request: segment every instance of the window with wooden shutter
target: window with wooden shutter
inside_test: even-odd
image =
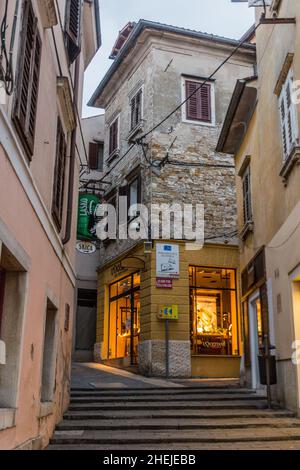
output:
[[[140,123],[142,119],[142,89],[140,89],[137,93],[131,100],[131,130],[135,129]]]
[[[81,28],[82,6],[82,0],[67,0],[66,7],[66,18],[65,25],[66,39],[68,52],[70,63],[73,63],[79,55],[81,48]]]
[[[91,142],[89,145],[89,166],[90,170],[103,171],[104,159],[104,143],[102,142]]]
[[[243,185],[243,206],[244,224],[246,224],[250,222],[252,222],[252,212],[251,191],[251,184],[250,171],[250,167],[249,165],[244,174],[242,183]]]
[[[24,145],[27,154],[30,160],[34,150],[34,142],[37,108],[39,84],[40,68],[42,45],[39,33],[37,20],[30,0],[25,0],[24,3],[19,53],[18,58],[18,74],[16,87],[15,100],[13,107],[12,118]]]
[[[118,118],[110,125],[109,140],[109,155],[113,154],[118,148],[119,144],[119,118]]]
[[[57,128],[56,151],[56,157],[54,173],[53,191],[52,208],[52,214],[58,228],[60,231],[62,224],[64,193],[65,169],[66,163],[66,154],[67,146],[64,131],[60,120],[58,117]]]
[[[279,109],[281,122],[282,140],[283,144],[284,160],[288,158],[293,148],[297,144],[298,138],[298,125],[296,111],[296,107],[292,101],[292,90],[293,76],[291,69],[282,87],[281,93],[279,99]]]
[[[212,123],[212,101],[211,97],[212,93],[212,84],[204,84],[202,87],[200,82],[185,80],[185,86],[186,98],[190,97],[186,104],[186,118],[189,120],[201,121],[203,122]]]
[[[5,291],[5,284],[6,274],[5,270],[0,267],[0,338],[1,336],[1,329],[3,314],[4,297]]]

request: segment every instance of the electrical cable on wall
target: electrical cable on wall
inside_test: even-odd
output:
[[[4,88],[7,95],[11,96],[14,90],[14,81],[13,64],[12,66],[13,58],[13,52],[15,37],[17,17],[19,4],[19,0],[16,3],[11,35],[10,48],[8,53],[7,51],[6,38],[6,34],[8,27],[7,21],[8,7],[8,0],[6,0],[5,5],[4,14],[0,29],[1,44],[0,61],[0,81],[4,83]]]

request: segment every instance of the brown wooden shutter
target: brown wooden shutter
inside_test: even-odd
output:
[[[201,84],[197,82],[186,80],[186,97],[191,96],[187,103],[187,119],[203,121],[207,122],[211,122],[212,115],[211,114],[211,85],[205,84],[200,88]]]
[[[1,329],[3,314],[4,297],[5,291],[5,284],[6,274],[5,270],[0,267],[0,336],[1,334]]]
[[[135,125],[136,125],[135,123],[136,107],[136,101],[135,96],[133,99],[132,97],[131,104],[131,130],[134,129]]]
[[[91,142],[89,145],[89,166],[91,170],[97,170],[98,168],[98,162],[99,148],[97,143]]]
[[[118,119],[116,119],[112,124],[110,127],[110,137],[109,154],[112,154],[118,147]]]
[[[251,182],[250,171],[250,167],[248,167],[244,175],[243,180],[243,197],[244,217],[244,221],[245,225],[248,222],[252,221],[252,214],[251,193]]]
[[[67,37],[67,45],[68,49],[69,59],[71,63],[75,61],[80,52],[81,48],[81,27],[82,5],[82,0],[67,0],[66,8],[66,22],[65,29]]]
[[[27,154],[30,160],[33,154],[37,107],[41,56],[42,45],[38,29],[37,19],[35,16],[32,6],[31,1],[25,0],[24,4],[19,54],[18,59],[19,67],[14,105],[13,110],[12,117],[24,145]]]
[[[54,174],[53,193],[52,210],[52,214],[59,230],[61,229],[63,212],[64,192],[65,171],[66,161],[66,142],[64,133],[62,125],[60,119],[58,118],[57,128],[56,151],[56,158]]]

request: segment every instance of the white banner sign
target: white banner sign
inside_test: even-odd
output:
[[[156,277],[161,278],[179,278],[179,246],[172,244],[156,244]]]

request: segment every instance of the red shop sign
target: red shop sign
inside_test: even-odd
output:
[[[172,289],[173,287],[173,281],[172,279],[162,278],[156,278],[156,288],[167,289]]]

